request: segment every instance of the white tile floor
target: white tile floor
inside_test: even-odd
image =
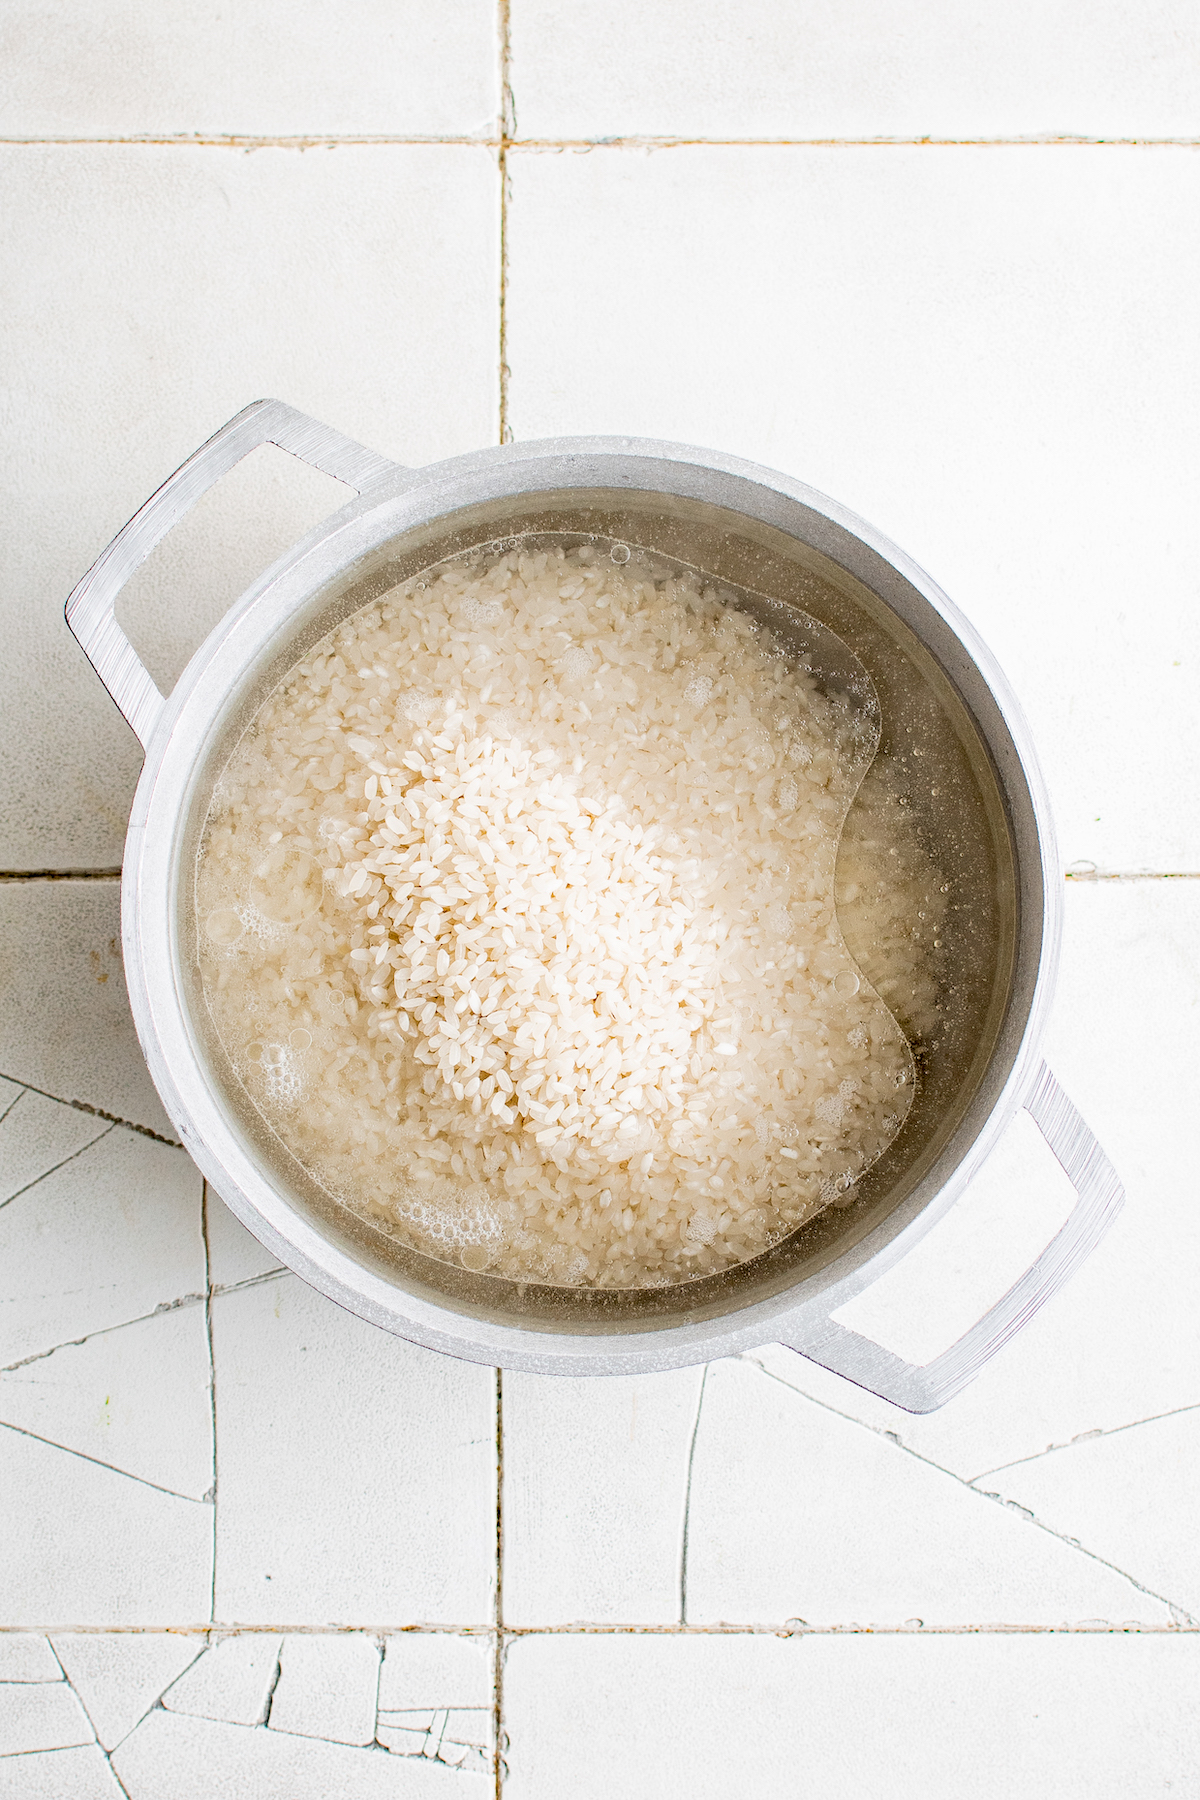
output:
[[[54,1800],[362,1800],[442,1794],[756,1800],[763,1795],[1128,1799],[1199,1792],[1200,1239],[1193,1123],[1200,1114],[1200,753],[1197,749],[1200,189],[1200,12],[1187,0],[1028,4],[629,0],[292,0],[186,11],[137,0],[11,0],[0,23],[0,323],[6,349],[0,825],[0,1796]],[[193,1171],[142,1065],[123,992],[117,874],[139,755],[62,625],[62,598],[120,522],[226,416],[273,393],[406,463],[553,432],[626,431],[716,445],[790,471],[870,517],[938,576],[1002,658],[1032,718],[1073,875],[1050,1057],[1122,1172],[1129,1207],[1073,1284],[943,1413],[911,1419],[777,1346],[676,1375],[588,1384],[491,1373],[382,1337],[282,1272]],[[232,597],[344,492],[277,452],[261,451],[204,501],[125,593],[121,617],[158,679],[168,685]],[[1052,1166],[1019,1129],[953,1216],[846,1317],[902,1352],[928,1354],[1008,1279],[1008,1262],[1048,1236],[1061,1203]]]

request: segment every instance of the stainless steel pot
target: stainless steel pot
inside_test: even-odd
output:
[[[416,471],[397,466],[276,401],[248,406],[175,473],[112,542],[67,601],[67,622],[147,752],[129,824],[123,871],[123,945],[131,1007],[150,1072],[185,1145],[217,1192],[270,1251],[322,1292],[372,1323],[443,1352],[490,1364],[550,1373],[609,1374],[668,1369],[776,1340],[910,1411],[930,1411],[949,1400],[1071,1274],[1110,1224],[1124,1197],[1112,1167],[1039,1055],[1057,967],[1062,888],[1047,801],[1025,721],[1002,673],[969,624],[924,572],[868,525],[800,483],[739,459],[658,442],[606,437],[503,446]],[[903,1130],[841,1208],[831,1208],[780,1244],[733,1270],[676,1287],[627,1292],[557,1289],[474,1274],[410,1251],[332,1201],[291,1157],[253,1109],[215,1037],[199,987],[193,893],[195,856],[214,781],[262,699],[310,646],[352,611],[455,550],[534,532],[605,534],[652,547],[815,616],[846,641],[872,674],[883,711],[882,764],[908,786],[914,819],[948,877],[953,901],[944,1028],[917,1048],[921,1085]],[[1078,1192],[1073,1213],[1030,1269],[955,1345],[918,1368],[834,1322],[830,1315],[898,1260],[956,1200],[1020,1107],[1029,1111]],[[133,570],[199,497],[248,452],[271,442],[355,488],[359,495],[267,571],[221,621],[164,699],[116,622],[115,602]]]

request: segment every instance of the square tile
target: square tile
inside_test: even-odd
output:
[[[491,1619],[495,1526],[495,1421],[493,1372],[417,1348],[355,1318],[290,1276],[217,1296],[213,1303],[218,1471],[217,1617],[221,1622],[382,1626],[415,1623],[485,1624]]]
[[[1177,1616],[1200,1624],[1200,1559],[1193,1524],[1194,1497],[1200,1484],[1200,1406],[1104,1434],[1084,1435],[1070,1445],[976,1477],[975,1487],[997,1493],[1058,1533],[1083,1543],[1114,1566],[1136,1568],[1140,1580],[1172,1601]]]
[[[76,1454],[0,1425],[0,1484],[5,1496],[5,1532],[0,1539],[0,1579],[5,1624],[50,1628],[197,1625],[211,1617],[213,1519],[212,1506],[165,1492]]]
[[[631,9],[631,0],[596,0],[583,7],[564,0],[512,0],[513,78],[518,128],[521,136],[591,138],[646,134],[725,138],[993,137],[1058,134],[1188,136],[1195,132],[1195,61],[1200,45],[1196,16],[1181,0],[1155,0],[1133,12],[1118,7],[1086,8],[1077,0],[1049,0],[997,9],[976,0],[904,0],[899,4],[857,0],[834,7],[819,1],[720,0],[705,8],[702,26],[684,0]]]
[[[51,5],[17,4],[7,8],[0,43],[0,127],[7,136],[102,138],[145,134],[456,135],[494,130],[498,65],[495,10],[486,0],[454,0],[432,9],[420,0],[367,0],[349,12],[329,0],[287,6],[279,0],[255,0],[230,11],[161,9],[144,0],[88,5],[79,0],[53,0]]]
[[[481,1782],[491,1779],[494,1735],[493,1686],[494,1645],[489,1633],[470,1636],[411,1632],[388,1637],[380,1677],[376,1739],[396,1756],[427,1759]]]
[[[315,151],[114,144],[88,147],[0,146],[0,179],[10,197],[0,234],[0,302],[15,376],[9,397],[9,453],[0,466],[8,523],[4,606],[8,648],[0,694],[0,868],[101,868],[117,865],[141,752],[65,627],[62,603],[100,550],[162,480],[219,426],[255,397],[274,394],[399,461],[418,463],[490,442],[496,433],[497,172],[487,147],[354,145]],[[321,511],[312,483],[248,473],[223,509],[216,495],[182,569],[166,550],[155,593],[141,603],[143,622],[173,618],[167,663],[196,647],[233,597]]]
[[[400,1711],[487,1708],[492,1702],[492,1644],[489,1635],[464,1636],[425,1632],[408,1632],[386,1638],[379,1685],[380,1711]]]
[[[638,434],[721,448],[782,469],[857,510],[927,568],[978,628],[1010,677],[1031,724],[1057,813],[1062,857],[1114,870],[1200,868],[1200,748],[1193,728],[1200,617],[1192,601],[1200,528],[1189,476],[1200,452],[1200,417],[1191,399],[1200,371],[1200,351],[1183,327],[1200,274],[1200,163],[1184,150],[1101,148],[699,148],[515,154],[510,158],[508,337],[513,429],[519,438],[586,432]]]
[[[816,1627],[1068,1626],[1083,1623],[1170,1625],[1168,1600],[1152,1596],[1115,1569],[872,1431],[813,1403],[743,1361],[724,1361],[709,1366],[690,1468],[686,1575],[686,1620],[693,1625],[803,1623]]]
[[[914,1633],[889,1636],[527,1636],[510,1647],[506,1664],[507,1800],[607,1800],[616,1793],[640,1800],[729,1800],[730,1793],[863,1800],[863,1796],[921,1796],[923,1800],[1013,1800],[1013,1795],[1053,1795],[1056,1800],[1143,1800],[1188,1792],[1200,1778],[1200,1742],[1194,1698],[1200,1643],[1194,1636],[1085,1634],[929,1636]]]
[[[504,1623],[519,1628],[570,1621],[671,1624],[680,1617],[680,1561],[689,1456],[702,1372],[692,1369],[650,1376],[591,1379],[550,1378],[509,1372],[504,1377]]]

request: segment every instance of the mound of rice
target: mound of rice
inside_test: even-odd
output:
[[[260,1111],[293,1154],[332,1195],[426,1253],[517,1280],[611,1287],[662,1285],[710,1274],[758,1253],[848,1190],[897,1133],[911,1100],[913,1071],[907,1040],[844,946],[834,910],[834,866],[844,815],[875,752],[878,725],[863,705],[822,693],[819,678],[696,576],[657,566],[617,545],[467,555],[403,586],[335,629],[263,704],[215,792],[196,872],[205,992],[221,1041]]]

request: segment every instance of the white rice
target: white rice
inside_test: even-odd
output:
[[[196,875],[204,983],[218,1033],[256,1105],[292,1153],[330,1193],[427,1253],[514,1279],[609,1287],[660,1286],[715,1272],[756,1254],[848,1191],[897,1133],[912,1098],[913,1068],[907,1039],[844,946],[834,910],[834,864],[844,816],[876,748],[873,720],[849,700],[832,698],[757,625],[697,580],[591,545],[459,559],[375,602],[328,635],[263,706],[230,762],[214,798]]]

